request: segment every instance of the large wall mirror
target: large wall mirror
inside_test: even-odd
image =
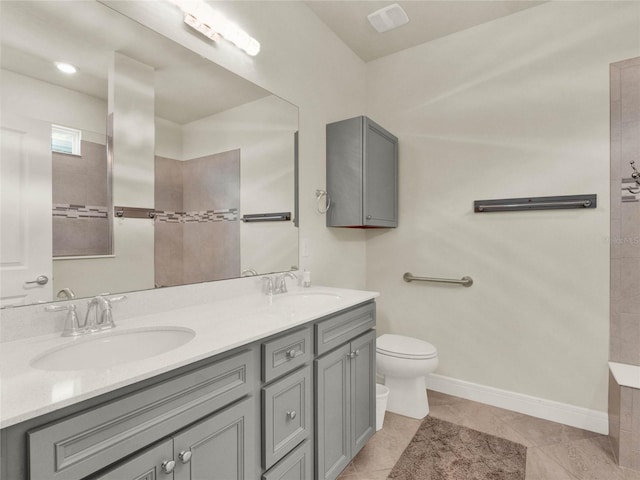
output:
[[[299,258],[295,208],[298,108],[96,1],[23,1],[3,1],[0,19],[1,77],[0,236],[0,295],[3,307],[178,285],[295,269]],[[73,74],[60,71],[55,62],[65,62],[77,68]]]

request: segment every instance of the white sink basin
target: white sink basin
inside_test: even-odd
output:
[[[80,370],[110,367],[119,364],[149,358],[179,347],[185,344],[194,338],[196,334],[193,330],[179,327],[161,327],[157,328],[143,328],[119,331],[115,330],[107,332],[92,334],[74,339],[69,343],[49,350],[35,357],[31,362],[32,367],[43,370],[56,371]]]
[[[296,307],[297,306],[303,307],[308,306],[328,306],[342,299],[342,297],[333,293],[318,291],[301,291],[297,292],[290,292],[285,294],[273,295],[273,305],[279,305]]]

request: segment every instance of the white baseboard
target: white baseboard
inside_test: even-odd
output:
[[[426,377],[427,389],[463,398],[559,423],[578,428],[602,434],[608,434],[608,417],[607,413],[509,391],[499,389],[435,374],[431,374]]]

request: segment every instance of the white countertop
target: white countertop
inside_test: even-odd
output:
[[[0,352],[0,428],[4,428],[172,370],[309,322],[324,316],[375,298],[380,294],[374,292],[319,287],[292,289],[293,294],[317,292],[325,292],[341,297],[321,302],[314,301],[307,305],[294,305],[278,300],[282,295],[273,295],[272,303],[266,295],[256,294],[182,308],[118,321],[117,307],[113,306],[117,332],[136,328],[174,326],[192,329],[196,334],[191,341],[173,350],[142,360],[115,365],[108,368],[60,371],[46,371],[33,368],[30,364],[33,359],[44,352],[77,341],[82,341],[85,336],[73,338],[51,334],[3,343]]]

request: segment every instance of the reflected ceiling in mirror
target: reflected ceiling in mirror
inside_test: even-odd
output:
[[[12,186],[12,194],[2,198],[1,297],[3,306],[55,300],[72,294],[81,297],[239,277],[243,274],[265,273],[295,269],[298,259],[298,234],[292,220],[273,222],[242,222],[243,215],[288,212],[295,217],[294,176],[298,114],[295,106],[95,1],[3,1],[0,23],[2,122],[3,145],[17,145],[6,157],[16,161],[30,154],[44,170],[14,178],[3,174],[3,187]],[[104,200],[80,200],[98,186],[87,171],[93,162],[84,155],[63,159],[64,168],[59,170],[50,150],[51,124],[78,129],[93,149],[106,157],[108,193]],[[112,256],[77,248],[78,238],[105,241],[104,234],[96,233],[93,203],[108,213]],[[147,209],[153,218],[113,218],[114,206]],[[40,148],[22,152],[16,139],[21,135]],[[62,61],[76,66],[76,74],[61,73],[54,63]],[[69,208],[63,219],[51,216],[59,204]],[[23,205],[26,200],[37,205],[39,212],[25,211]],[[44,284],[28,282],[43,275],[51,280]],[[52,252],[52,222],[58,246]],[[12,163],[2,162],[3,173],[11,171]],[[65,192],[69,197],[63,200],[55,192]],[[31,244],[34,236],[43,237]]]

